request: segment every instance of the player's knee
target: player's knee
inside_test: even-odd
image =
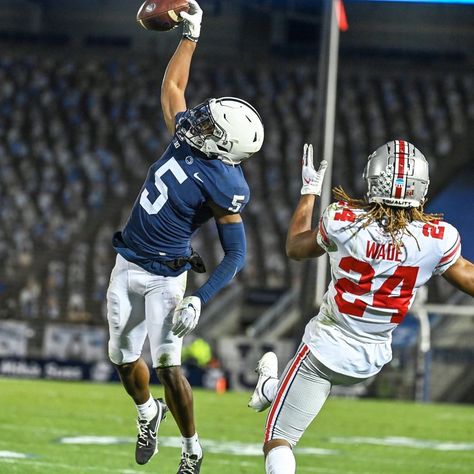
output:
[[[134,351],[126,350],[113,343],[109,341],[108,352],[109,359],[114,365],[119,366],[132,365],[137,362],[141,355],[141,351]]]
[[[274,446],[266,453],[265,468],[267,474],[294,474],[296,471],[296,462],[291,447],[283,440],[273,440],[269,443],[275,442]],[[276,444],[276,443],[282,441],[286,444]]]
[[[111,347],[109,345],[109,349],[108,353],[109,359],[114,365],[119,366],[123,364],[124,360],[123,354],[121,350],[117,348]]]
[[[118,364],[114,364],[116,368],[122,376],[127,376],[131,374],[135,369],[135,368],[139,362],[138,359],[137,361],[125,363]]]
[[[157,375],[160,381],[163,385],[172,389],[178,386],[180,381],[183,376],[180,366],[171,366],[169,367],[160,367],[156,368]]]
[[[266,457],[271,450],[277,447],[279,447],[284,446],[289,448],[292,449],[293,447],[291,443],[284,439],[272,439],[272,440],[265,442],[263,446],[263,450],[265,457]]]

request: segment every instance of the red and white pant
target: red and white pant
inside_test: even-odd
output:
[[[352,385],[366,379],[351,377],[334,372],[320,363],[312,353],[306,344],[302,343],[293,359],[288,364],[280,380],[275,398],[269,410],[266,423],[264,441],[265,443],[274,439],[285,439],[291,446],[295,446],[307,428],[320,411],[330,393],[332,385]]]

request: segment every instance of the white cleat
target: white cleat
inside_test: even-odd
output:
[[[266,352],[259,361],[255,372],[259,375],[256,387],[247,406],[258,412],[262,412],[270,406],[272,402],[264,393],[263,389],[266,382],[270,379],[278,379],[278,360],[276,354],[273,352]]]

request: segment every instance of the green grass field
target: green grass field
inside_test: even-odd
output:
[[[135,409],[119,385],[0,379],[0,473],[63,473],[113,473],[130,474],[150,472],[165,474],[175,474],[179,458],[179,434],[171,415],[160,429],[160,437],[163,441],[158,455],[145,467],[134,464]],[[389,474],[458,473],[474,472],[474,407],[447,405],[421,405],[381,401],[330,399],[299,445],[300,451],[296,453],[299,473]],[[249,474],[264,472],[262,458],[258,455],[266,414],[255,414],[246,407],[248,393],[229,393],[221,395],[210,392],[195,391],[195,403],[200,438],[205,442],[205,459],[202,470],[203,474]],[[123,437],[122,444],[63,444],[61,438],[79,436]],[[154,396],[160,395],[161,389],[157,387]],[[20,459],[18,452],[29,456]]]

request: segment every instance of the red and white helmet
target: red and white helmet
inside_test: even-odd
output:
[[[368,182],[368,202],[382,203],[394,207],[419,207],[424,203],[429,184],[429,177],[428,162],[422,153],[412,144],[403,140],[393,140],[380,147],[368,157],[368,161],[362,177]]]

